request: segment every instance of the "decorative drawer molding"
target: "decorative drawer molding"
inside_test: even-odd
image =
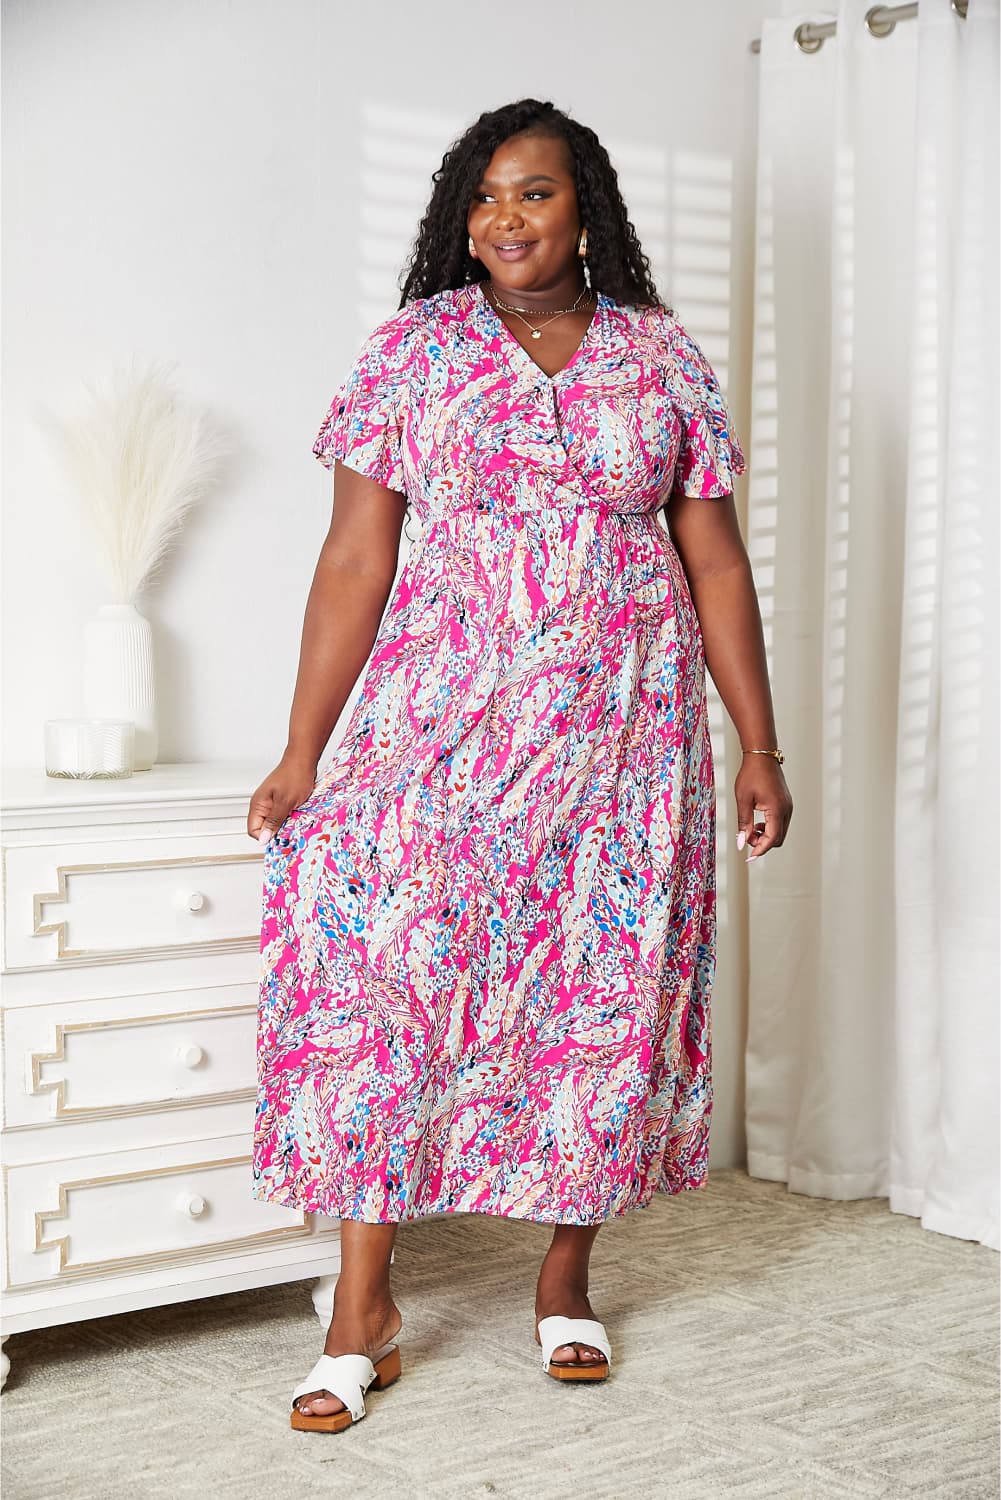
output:
[[[4,1060],[6,1077],[4,1123],[8,1129],[80,1120],[98,1120],[253,1098],[255,1089],[256,998],[245,985],[221,987],[223,994],[246,994],[244,1004],[213,1004],[211,990],[115,998],[113,1017],[100,1014],[110,1004],[99,1001],[10,1009],[3,1013]],[[136,1010],[131,1014],[121,1013],[131,1000]]]
[[[168,1149],[133,1151],[21,1165],[3,1170],[7,1205],[6,1287],[20,1288],[73,1278],[99,1279],[129,1272],[301,1241],[315,1232],[304,1212],[251,1199],[251,1158],[249,1152],[231,1153],[247,1141],[231,1137],[222,1141],[183,1143]]]
[[[154,838],[147,836],[53,849],[49,844],[21,844],[4,847],[5,929],[5,968],[10,972],[53,964],[64,965],[151,958],[195,951],[215,952],[259,946],[263,850],[248,850],[245,835],[213,835],[213,853],[204,853],[205,839],[196,834]]]

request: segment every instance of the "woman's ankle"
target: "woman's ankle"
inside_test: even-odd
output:
[[[580,1252],[569,1248],[559,1247],[548,1251],[540,1267],[538,1278],[539,1282],[561,1282],[572,1286],[577,1290],[586,1293],[589,1280],[589,1251]]]
[[[370,1352],[395,1338],[402,1325],[402,1318],[388,1316],[384,1318],[342,1319],[333,1319],[326,1333],[324,1352],[331,1354],[359,1352]]]

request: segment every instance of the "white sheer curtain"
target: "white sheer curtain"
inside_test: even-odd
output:
[[[786,845],[749,868],[750,984],[746,1062],[748,1170],[804,1194],[839,1199],[884,1195],[892,1210],[919,1217],[925,1228],[998,1247],[998,595],[999,591],[998,0],[971,0],[965,21],[943,0],[921,0],[919,16],[878,41],[864,27],[869,0],[842,0],[839,10],[771,18],[762,26],[756,282],[748,541],[763,608],[778,726],[796,811]],[[837,19],[837,34],[810,56],[792,41],[798,22]]]

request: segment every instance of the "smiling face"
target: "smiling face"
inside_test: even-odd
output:
[[[508,140],[495,150],[474,192],[466,223],[478,255],[498,290],[519,294],[529,302],[533,294],[548,303],[555,296],[574,296],[584,283],[582,262],[576,251],[581,228],[575,182],[567,149],[562,139],[541,135],[519,135]],[[507,250],[505,246],[526,246]]]

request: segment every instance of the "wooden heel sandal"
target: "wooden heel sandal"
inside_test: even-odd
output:
[[[394,1383],[401,1374],[400,1350],[394,1342],[381,1347],[372,1360],[362,1354],[321,1355],[307,1377],[294,1391],[292,1397],[291,1428],[303,1431],[338,1432],[362,1419],[366,1413],[364,1396],[369,1388],[383,1389]],[[345,1409],[327,1414],[303,1413],[296,1404],[300,1397],[313,1392],[323,1393],[317,1398],[335,1397],[343,1402]]]
[[[553,1315],[539,1320],[537,1327],[537,1336],[542,1348],[542,1368],[551,1378],[567,1381],[603,1381],[609,1374],[611,1355],[610,1342],[604,1325],[596,1320]],[[605,1360],[585,1363],[576,1362],[572,1363],[552,1361],[552,1354],[557,1348],[573,1344],[583,1344],[601,1351]]]

